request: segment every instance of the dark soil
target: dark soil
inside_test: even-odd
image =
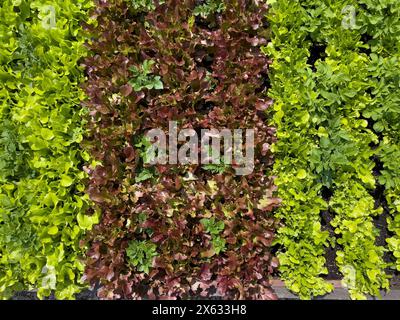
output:
[[[335,261],[336,257],[337,245],[334,249],[331,246],[326,249],[325,257],[326,261],[326,265],[328,269],[328,274],[324,277],[329,280],[338,280],[342,278],[342,276],[337,266]],[[321,220],[322,229],[329,232],[330,237],[336,238],[336,235],[332,226],[331,225],[331,221],[334,217],[330,210],[321,212],[322,222]]]
[[[21,291],[21,292],[14,293],[16,294],[9,300],[39,300],[36,294],[36,292],[30,291]],[[97,294],[97,290],[85,290],[80,293],[76,295],[76,299],[79,300],[98,300]],[[56,300],[53,294],[51,296],[44,300]]]
[[[315,43],[311,46],[310,51],[310,55],[308,59],[307,64],[311,66],[313,71],[315,72],[316,70],[315,63],[319,60],[324,60],[326,57],[327,56],[326,51],[326,45],[321,43]]]

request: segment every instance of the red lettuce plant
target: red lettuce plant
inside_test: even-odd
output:
[[[90,45],[91,56],[84,61],[88,79],[85,89],[89,98],[86,104],[90,112],[89,133],[83,145],[101,165],[88,170],[90,174],[87,191],[91,198],[102,209],[102,219],[87,239],[90,246],[85,276],[91,284],[100,284],[99,297],[107,299],[171,298],[208,297],[214,295],[225,298],[275,299],[268,280],[279,262],[270,251],[277,223],[270,211],[280,203],[273,195],[275,188],[270,174],[272,159],[269,147],[274,141],[275,129],[268,126],[264,112],[272,102],[265,95],[269,60],[260,52],[259,46],[267,43],[268,33],[264,19],[267,7],[259,1],[234,0],[225,2],[223,9],[206,15],[193,15],[200,1],[184,0],[154,1],[154,9],[146,12],[135,10],[129,1],[115,0],[99,0],[93,14],[99,23],[92,31],[94,38]],[[179,129],[190,128],[198,132],[202,129],[255,129],[255,169],[249,176],[237,176],[232,167],[215,168],[199,165],[159,165],[152,167],[144,164],[142,153],[142,136],[151,129],[158,128],[168,131],[168,121],[177,121]]]

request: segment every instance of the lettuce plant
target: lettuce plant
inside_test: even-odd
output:
[[[283,204],[276,214],[283,219],[284,226],[279,231],[278,243],[282,245],[278,255],[281,263],[280,271],[289,288],[305,299],[325,294],[334,288],[321,277],[328,273],[325,260],[325,246],[334,246],[336,250],[336,264],[343,275],[343,281],[353,299],[365,299],[367,294],[379,295],[380,290],[389,288],[388,275],[384,272],[388,264],[382,259],[386,248],[375,243],[378,231],[374,224],[374,217],[383,213],[380,202],[376,208],[375,199],[369,194],[376,191],[376,185],[384,183],[389,187],[396,179],[397,173],[393,172],[389,158],[383,169],[377,173],[375,158],[385,159],[388,154],[384,150],[397,151],[396,131],[388,122],[389,118],[397,119],[398,77],[396,42],[399,35],[397,9],[393,1],[343,1],[333,4],[329,1],[291,2],[293,1],[271,1],[272,9],[270,15],[273,42],[263,50],[274,58],[270,95],[274,98],[274,121],[278,129],[278,141],[272,148],[276,156],[274,171],[277,176],[278,195],[282,198]],[[344,8],[353,7],[357,13],[357,18],[352,26],[345,23]],[[322,221],[320,213],[329,209],[333,216],[333,221]],[[388,239],[389,246],[398,256],[396,236]],[[396,187],[386,192],[390,199],[395,199]],[[327,231],[321,229],[324,222],[324,229],[331,229],[337,237],[329,237]],[[389,220],[389,228],[396,231],[396,224]],[[397,214],[392,205],[392,212],[395,218]],[[382,131],[387,135],[382,138]]]
[[[34,0],[4,0],[0,7],[0,36],[2,43],[0,58],[0,75],[1,79],[0,98],[0,139],[2,147],[0,153],[0,298],[9,298],[15,291],[36,289],[38,297],[43,298],[54,292],[57,299],[70,299],[86,285],[82,283],[84,249],[79,244],[85,233],[98,219],[98,215],[89,210],[89,197],[84,194],[86,174],[81,169],[84,162],[90,160],[88,154],[79,148],[84,133],[83,110],[81,106],[84,96],[79,86],[84,76],[79,64],[86,53],[84,46],[85,38],[80,23],[88,20],[88,11],[92,3],[86,0],[68,1],[52,1],[50,10],[48,1]],[[56,15],[49,21],[55,21],[54,25],[45,23],[52,12]]]
[[[151,243],[144,241],[131,241],[126,251],[127,257],[129,258],[129,262],[134,266],[137,267],[138,271],[148,273],[151,266],[153,262],[153,258],[157,256],[157,252],[156,250],[157,246],[153,243]]]
[[[275,299],[269,280],[279,263],[270,250],[278,222],[271,212],[280,202],[273,194],[275,187],[270,173],[273,161],[268,146],[275,142],[275,129],[268,125],[265,113],[256,106],[267,105],[263,75],[268,74],[268,59],[260,50],[259,46],[267,42],[268,30],[264,28],[266,7],[261,1],[219,1],[227,7],[215,19],[212,29],[201,19],[195,19],[194,14],[199,2],[169,0],[140,15],[132,15],[128,1],[114,0],[96,7],[98,26],[91,29],[94,39],[90,45],[90,53],[84,62],[88,77],[84,90],[89,98],[86,104],[91,116],[88,123],[89,131],[83,143],[84,147],[99,164],[90,174],[87,186],[89,197],[101,208],[102,216],[100,222],[89,235],[86,242],[90,248],[87,253],[85,276],[92,285],[100,283],[99,297],[103,299],[172,298],[207,297],[214,293],[223,298]],[[150,130],[157,128],[169,133],[169,121],[177,121],[178,129],[191,128],[197,131],[204,129],[255,129],[255,164],[253,173],[247,176],[236,176],[233,169],[224,165],[223,170],[199,165],[145,165],[147,142],[141,138]],[[163,87],[162,91],[156,84],[159,80]]]

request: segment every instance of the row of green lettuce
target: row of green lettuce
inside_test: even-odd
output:
[[[326,279],[327,274],[326,247],[336,247],[336,264],[353,299],[365,299],[367,294],[379,296],[380,290],[389,288],[389,277],[385,268],[399,269],[400,251],[399,233],[400,221],[399,206],[400,174],[398,165],[400,140],[399,130],[400,96],[399,88],[400,74],[399,54],[400,32],[400,5],[397,0],[343,0],[339,1],[323,0],[292,1],[288,0],[270,1],[272,8],[268,17],[271,22],[272,42],[263,50],[274,59],[271,77],[272,88],[269,93],[274,100],[273,121],[278,129],[278,143],[273,146],[276,157],[275,171],[279,194],[283,201],[276,215],[284,221],[284,226],[279,231],[279,246],[280,272],[289,289],[306,299],[331,292],[335,288]],[[374,218],[382,214],[385,201],[377,204],[373,196],[375,189],[385,187],[385,193],[392,218],[387,219],[393,236],[388,238],[386,247],[377,243],[379,231],[374,224]],[[384,253],[389,250],[394,254],[395,263],[384,261]],[[323,221],[322,216],[334,217],[329,221]],[[379,161],[384,164],[379,172]]]
[[[86,53],[81,23],[88,21],[88,11],[92,5],[90,0],[3,0],[0,6],[0,215],[0,298],[8,298],[17,290],[37,289],[39,298],[49,296],[54,290],[56,298],[69,299],[84,286],[81,281],[84,266],[82,260],[84,250],[79,243],[86,230],[99,220],[97,214],[85,214],[89,205],[88,196],[84,194],[84,183],[85,173],[81,165],[90,158],[88,154],[80,150],[79,144],[82,139],[84,123],[81,102],[84,98],[79,86],[84,76],[78,62]]]
[[[376,154],[382,164],[381,174],[378,180],[379,184],[385,187],[385,197],[392,217],[388,221],[388,226],[391,236],[387,241],[389,248],[396,260],[396,270],[400,272],[400,167],[399,163],[400,157],[400,2],[390,1],[392,5],[388,11],[383,3],[373,12],[377,20],[378,28],[370,24],[363,28],[375,39],[371,45],[372,52],[369,70],[372,81],[370,89],[375,99],[364,114],[375,122],[374,129],[382,136]]]

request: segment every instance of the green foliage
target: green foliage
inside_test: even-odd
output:
[[[226,240],[221,237],[217,236],[213,236],[212,241],[212,245],[214,250],[216,254],[220,254],[220,253],[225,251],[226,241]]]
[[[129,247],[125,250],[130,263],[134,266],[137,267],[138,271],[148,274],[154,258],[158,255],[157,252],[157,247],[155,244],[148,241],[142,241],[134,240],[129,242]]]
[[[368,45],[371,51],[368,71],[371,79],[371,92],[374,97],[374,101],[368,105],[362,115],[373,120],[373,128],[382,135],[379,146],[376,150],[376,154],[384,165],[378,180],[385,188],[386,197],[392,218],[388,219],[389,229],[394,235],[387,240],[389,249],[393,254],[396,260],[394,267],[400,272],[400,167],[398,163],[400,155],[400,18],[400,8],[398,1],[390,0],[381,1],[375,0],[363,0],[358,3],[366,9],[359,12],[358,17],[360,32],[369,35]]]
[[[140,91],[146,88],[149,90],[154,89],[159,90],[163,89],[163,84],[161,80],[160,76],[155,76],[151,75],[153,66],[156,61],[150,60],[145,60],[140,67],[133,66],[129,69],[133,74],[133,78],[129,82],[135,91]]]
[[[206,232],[210,234],[212,237],[211,241],[212,243],[213,248],[216,254],[220,254],[219,253],[224,251],[225,250],[226,240],[219,236],[224,229],[225,225],[223,221],[218,221],[213,217],[209,219],[201,219],[200,221],[204,227]]]
[[[145,168],[141,170],[135,178],[135,182],[138,183],[154,178],[156,176],[155,171],[149,168]]]
[[[143,163],[148,163],[152,160],[150,151],[152,146],[152,144],[149,139],[145,136],[143,136],[135,145],[136,149],[139,151],[139,155],[140,157],[143,161]]]
[[[282,200],[282,205],[275,215],[284,220],[284,226],[279,229],[277,243],[281,244],[284,249],[279,252],[281,278],[286,282],[287,287],[304,299],[308,299],[313,296],[323,295],[333,290],[333,286],[324,280],[321,276],[328,273],[324,259],[325,248],[329,245],[328,232],[321,230],[320,212],[327,209],[327,204],[320,196],[320,191],[322,184],[318,181],[320,177],[309,169],[314,161],[310,155],[310,150],[318,150],[318,139],[316,139],[316,130],[311,127],[317,116],[313,106],[318,95],[315,91],[315,83],[312,78],[312,72],[307,67],[307,59],[309,42],[304,41],[307,33],[304,29],[306,14],[300,4],[289,1],[276,1],[269,15],[273,37],[272,42],[263,50],[275,60],[272,66],[271,77],[272,88],[268,94],[275,100],[273,108],[274,113],[273,120],[278,129],[277,134],[278,142],[271,147],[276,157],[274,169],[277,178],[275,182],[278,187],[278,195]]]
[[[391,214],[392,212],[392,217],[388,219],[388,228],[393,233],[392,237],[387,239],[389,249],[393,254],[395,258],[395,263],[393,267],[398,271],[400,271],[400,168],[398,164],[400,157],[400,144],[389,138],[392,135],[391,130],[384,130],[384,137],[377,151],[379,157],[383,164],[383,169],[379,178],[379,183],[385,186],[386,193],[386,197]],[[390,129],[394,128],[390,125]]]
[[[29,152],[25,149],[23,145],[18,139],[17,127],[13,123],[8,120],[4,120],[0,125],[2,129],[0,139],[0,145],[3,147],[0,151],[0,176],[2,179],[6,179],[14,177],[18,177],[24,174],[24,170],[26,166],[26,161],[24,161],[25,157]],[[36,172],[32,171],[30,175],[34,176]]]
[[[149,139],[145,136],[143,136],[135,145],[139,153],[139,155],[143,163],[141,164],[145,165],[151,161],[153,156],[151,152],[150,153],[152,144]],[[139,171],[135,178],[135,182],[138,183],[154,178],[158,175],[156,173],[154,169],[155,168],[152,168],[140,167],[138,171]]]
[[[222,221],[215,221],[217,220],[213,217],[209,219],[201,219],[201,223],[202,223],[207,233],[209,233],[212,235],[217,235],[224,230],[224,222]]]
[[[383,259],[385,248],[375,245],[375,239],[379,235],[379,231],[374,225],[370,217],[377,215],[382,213],[382,208],[374,209],[374,200],[361,184],[348,179],[343,181],[336,191],[330,202],[331,207],[334,211],[337,214],[331,223],[335,229],[335,233],[342,236],[336,241],[339,247],[336,260],[339,268],[343,275],[343,282],[349,290],[351,298],[356,299],[366,299],[365,293],[375,296],[380,296],[379,289],[389,289],[389,282],[385,270],[386,264]]]
[[[226,6],[223,0],[206,0],[203,4],[196,6],[193,12],[194,16],[200,16],[204,18],[206,18],[211,14],[219,13],[223,12],[226,8]]]
[[[218,159],[220,160],[216,163],[206,164],[202,166],[202,170],[203,169],[210,172],[214,174],[222,174],[228,170],[229,170],[230,166],[226,164],[225,165],[224,159]],[[211,146],[206,150],[208,157],[212,158],[213,154],[213,150]]]
[[[203,169],[209,171],[214,174],[223,174],[229,167],[229,166],[222,164],[207,164],[202,166]]]
[[[0,36],[2,44],[0,50],[0,194],[0,298],[8,298],[17,290],[37,289],[38,296],[42,298],[54,292],[57,299],[72,299],[84,286],[81,281],[83,266],[81,259],[84,249],[78,245],[85,231],[98,221],[98,215],[84,215],[90,201],[83,193],[85,188],[82,181],[87,175],[78,167],[89,160],[87,153],[81,151],[79,147],[84,131],[83,113],[80,103],[85,98],[79,87],[83,74],[79,67],[79,61],[86,53],[84,46],[85,38],[81,32],[80,21],[88,20],[87,13],[92,3],[86,0],[68,1],[18,0],[3,0],[0,6]],[[50,5],[55,9],[54,25],[48,24],[51,12]]]
[[[333,3],[329,1],[311,1],[297,2],[282,0],[271,2],[272,10],[269,16],[272,30],[272,41],[263,51],[274,58],[270,95],[274,98],[274,121],[278,129],[278,141],[272,148],[276,155],[275,172],[277,176],[278,193],[284,202],[277,214],[285,221],[277,242],[284,246],[279,255],[281,263],[280,271],[289,288],[305,299],[328,292],[333,289],[319,276],[327,273],[324,256],[324,246],[336,244],[320,227],[320,212],[329,209],[335,216],[332,225],[337,233],[339,246],[336,261],[353,299],[365,299],[365,294],[378,295],[380,289],[388,289],[388,283],[383,256],[384,248],[375,244],[377,232],[373,225],[373,217],[382,212],[381,208],[374,210],[375,200],[368,194],[375,188],[376,182],[373,172],[375,165],[372,159],[376,155],[388,160],[378,180],[382,183],[387,181],[388,185],[395,185],[398,177],[397,166],[389,160],[397,151],[398,113],[398,39],[399,35],[398,8],[393,1],[355,1],[349,0]],[[357,9],[356,25],[344,27],[342,22],[345,17],[342,9],[349,5]],[[323,196],[323,189],[330,189],[334,195],[329,203]],[[396,237],[389,241],[392,251],[398,242]],[[388,135],[381,142],[377,134],[386,131]],[[391,200],[399,197],[391,188]],[[392,230],[397,229],[395,223],[389,225]],[[375,149],[371,147],[380,143],[380,147]],[[372,37],[368,42],[362,39]]]
[[[156,7],[156,2],[153,0],[127,0],[131,5],[134,10],[138,12],[146,12],[154,10]],[[162,0],[158,0],[158,4],[162,4],[166,2]]]

